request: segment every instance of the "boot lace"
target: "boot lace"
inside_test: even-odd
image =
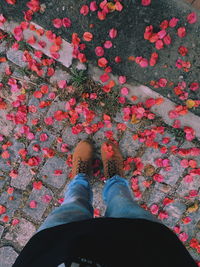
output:
[[[111,160],[107,161],[107,170],[109,178],[113,177],[114,175],[119,174],[119,168],[118,168],[116,160]]]
[[[88,161],[83,161],[79,160],[78,162],[77,173],[88,173],[89,168],[89,164]]]

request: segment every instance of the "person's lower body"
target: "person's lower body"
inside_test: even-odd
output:
[[[88,179],[87,175],[83,173],[80,173],[71,181],[65,193],[64,202],[49,215],[44,222],[40,227],[37,232],[47,228],[76,221],[85,220],[93,218],[93,209],[92,204],[93,196]],[[134,200],[127,180],[123,178],[118,175],[114,175],[114,176],[106,181],[103,192],[103,199],[107,207],[104,217],[121,218],[148,219],[146,220],[162,223],[149,212],[140,207]]]

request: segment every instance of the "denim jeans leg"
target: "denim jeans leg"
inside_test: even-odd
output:
[[[87,175],[82,173],[76,175],[74,179],[70,182],[65,193],[64,200],[60,207],[56,208],[49,215],[44,222],[40,227],[37,232],[38,232],[44,229],[63,224],[69,223],[75,221],[84,220],[88,219],[93,218],[93,209],[92,204],[93,194],[89,184]]]
[[[103,199],[107,206],[106,212],[105,213],[105,217],[122,218],[146,219],[152,221],[162,223],[148,211],[145,210],[138,205],[136,201],[134,201],[131,190],[130,189],[128,181],[118,175],[116,175],[106,181],[103,192]]]

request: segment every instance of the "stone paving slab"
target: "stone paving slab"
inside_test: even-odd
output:
[[[6,247],[1,247],[0,250],[0,267],[11,267],[14,263],[18,255],[14,250],[13,248],[9,246],[4,246]]]
[[[132,136],[133,136],[132,132],[131,132],[127,130],[124,134],[122,138],[119,143],[121,150],[125,158],[130,157],[130,156],[133,157],[137,154],[137,149],[138,151],[141,146],[141,143],[137,140],[133,140]]]
[[[94,183],[92,187],[93,193],[93,205],[94,209],[98,209],[100,212],[100,216],[104,216],[106,209],[105,203],[104,202],[102,198],[102,194],[104,186],[105,185],[101,182],[98,182]]]
[[[23,210],[28,216],[32,218],[33,221],[41,221],[43,215],[45,211],[49,204],[49,202],[45,202],[44,197],[46,195],[52,197],[53,195],[52,191],[48,189],[43,186],[41,190],[37,190],[33,188],[28,200],[27,200],[25,208]],[[37,206],[33,208],[32,208],[28,205],[30,205],[30,201],[32,204],[33,202],[31,201],[35,201],[34,204]]]
[[[41,170],[38,174],[38,177],[42,177],[41,178],[44,182],[57,188],[59,188],[63,186],[69,174],[70,170],[66,165],[65,160],[62,159],[57,157],[53,157],[53,158],[48,159],[44,165]],[[55,171],[60,172],[61,173],[55,174]]]
[[[73,49],[70,43],[64,40],[63,39],[62,46],[62,50],[59,51],[60,57],[58,60],[60,62],[65,66],[68,67],[70,67],[72,63],[72,53]],[[50,52],[50,48],[52,44],[46,36],[47,35],[42,35],[44,36],[40,36],[40,41],[42,41],[46,43],[46,45],[43,49],[37,42],[34,44],[30,44],[34,49],[38,50],[38,49],[48,56],[51,56]],[[11,22],[6,22],[6,23],[0,26],[0,30],[1,29],[7,32],[13,33],[14,28],[18,25],[17,24],[15,21],[9,21]],[[34,35],[35,38],[38,39],[38,37],[36,33],[35,34],[29,29],[25,29],[23,32],[24,39],[27,41],[28,39]],[[37,29],[44,29],[39,25],[37,24],[32,22],[32,23],[36,28]]]
[[[46,115],[46,117],[53,117],[54,119],[54,115],[57,110],[66,111],[65,108],[66,102],[64,101],[57,101],[52,104],[51,105]],[[56,120],[55,119],[52,125],[50,126],[54,127],[52,128],[58,132],[61,132],[65,124],[65,122]]]
[[[179,158],[175,156],[171,155],[171,156],[167,158],[170,160],[172,166],[170,171],[166,171],[162,169],[160,172],[160,174],[164,176],[164,179],[165,183],[173,186],[181,176],[183,173],[184,169],[181,165],[180,162],[181,162]]]
[[[189,216],[191,220],[189,223],[185,224],[182,221],[180,224],[181,229],[188,234],[188,238],[190,239],[191,238],[195,235],[195,228],[197,227],[199,233],[199,230],[200,228],[198,224],[200,220],[199,217],[200,219],[200,210],[198,209],[199,210],[193,213],[189,214]],[[199,239],[198,237],[198,232],[197,234],[197,238]],[[185,218],[187,216],[186,214]]]
[[[76,135],[77,134],[72,134],[71,128],[67,126],[67,127],[64,128],[62,138],[64,143],[68,144],[70,148],[74,148],[74,147],[80,140],[85,139],[88,137],[88,134],[81,132],[80,134]]]
[[[10,136],[12,131],[14,127],[14,126],[10,120],[9,122],[6,118],[6,115],[8,111],[2,110],[0,110],[0,134],[1,134],[5,136]]]
[[[29,155],[32,156],[41,156],[43,152],[42,151],[43,148],[51,147],[52,144],[55,139],[55,136],[50,132],[44,128],[40,131],[36,133],[35,137],[31,142],[27,149]],[[34,145],[37,145],[35,144],[39,145],[39,151],[37,151],[33,150]],[[46,136],[43,138],[44,134]]]
[[[166,211],[169,216],[165,221],[166,225],[167,223],[170,228],[174,227],[179,220],[182,216],[182,215],[186,210],[186,206],[182,203],[178,201],[174,201],[176,202],[171,203],[164,208],[163,210]]]
[[[1,42],[0,47],[0,54],[2,54],[6,51],[7,43],[8,42],[5,41]]]
[[[179,187],[178,187],[176,192],[182,197],[188,195],[188,191],[189,192],[193,190],[195,190],[199,191],[200,187],[200,183],[198,177],[196,177],[193,182],[188,183],[183,180],[180,183]]]
[[[0,220],[1,222],[4,216],[5,215],[7,215],[9,217],[9,221],[14,214],[15,210],[17,210],[19,207],[21,200],[22,196],[20,192],[14,191],[13,195],[11,197],[7,192],[3,192],[0,196],[0,201],[1,205],[5,206],[6,208],[6,214],[5,214],[0,215]]]
[[[14,52],[13,53],[13,49],[12,48],[8,50],[6,54],[8,60],[9,60],[20,67],[24,68],[27,67],[27,63],[22,60],[23,54],[24,52],[20,50],[18,50]]]
[[[11,168],[11,167],[8,163],[7,165],[7,160],[1,158],[0,161],[0,169],[6,172],[10,170]]]
[[[18,174],[17,178],[12,179],[11,182],[11,186],[13,186],[19,189],[23,189],[22,190],[26,189],[26,188],[32,179],[33,178],[33,174],[31,172],[31,167],[28,166],[23,164],[24,163],[21,163],[18,170]]]
[[[18,224],[14,226],[11,226],[10,231],[6,233],[5,238],[6,240],[16,242],[23,248],[32,236],[35,234],[36,230],[35,226],[30,222],[23,218],[21,218]]]

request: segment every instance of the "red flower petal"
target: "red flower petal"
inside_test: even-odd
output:
[[[54,170],[54,174],[56,175],[60,175],[64,172],[61,170]]]
[[[99,46],[95,48],[95,52],[98,57],[102,57],[104,54],[104,49],[100,46]]]
[[[152,53],[149,63],[150,66],[155,66],[157,62],[158,58],[158,53],[154,52],[155,53]]]
[[[160,50],[161,49],[164,47],[164,44],[162,40],[157,40],[155,44],[156,49]]]
[[[115,9],[118,11],[122,11],[123,7],[121,3],[119,2],[121,1],[117,1],[115,5]]]
[[[72,24],[70,19],[66,17],[67,18],[63,18],[62,21],[63,26],[67,28],[71,27],[71,23]]]
[[[174,17],[169,21],[169,27],[174,28],[177,24],[179,20],[180,19],[178,19]]]
[[[180,46],[178,50],[179,54],[183,55],[181,56],[186,56],[188,52],[188,49],[186,47],[182,46]]]
[[[149,6],[151,4],[151,0],[142,0],[142,3],[140,3],[144,6]]]
[[[89,7],[87,5],[83,5],[80,10],[80,14],[81,14],[85,16],[89,13]]]
[[[171,43],[171,37],[168,33],[164,38],[163,40],[165,45],[170,45]]]
[[[188,23],[193,24],[197,22],[197,14],[194,12],[190,13],[187,17],[187,19]]]
[[[90,41],[93,39],[93,34],[89,32],[85,32],[83,35],[83,38],[84,40],[89,42]]]
[[[158,205],[154,204],[152,205],[151,205],[150,209],[151,213],[155,215],[158,214],[159,209]]]
[[[10,4],[14,5],[16,2],[16,0],[6,0],[7,3]]]
[[[109,35],[111,39],[112,39],[116,38],[117,34],[117,30],[113,28],[109,31]]]
[[[37,181],[39,182],[33,182],[33,188],[37,190],[40,190],[41,189],[43,185],[41,181]]]
[[[96,3],[96,1],[92,1],[90,4],[90,10],[94,12],[95,11],[99,8],[98,7]]]
[[[6,213],[6,207],[2,205],[0,205],[0,215],[3,215],[1,214]]]
[[[98,62],[98,66],[103,68],[107,66],[108,62],[106,58],[103,57],[99,59]]]
[[[29,205],[30,208],[36,208],[37,206],[37,202],[33,200],[33,201],[30,202]]]
[[[0,26],[6,22],[6,18],[2,15],[4,14],[0,14]]]
[[[55,28],[61,28],[62,26],[62,20],[58,18],[57,18],[53,20],[53,24]]]
[[[184,27],[180,27],[179,29],[178,27],[178,32],[177,33],[180,38],[182,38],[186,36],[186,28]]]
[[[163,87],[162,88],[166,87],[168,81],[166,81],[168,80],[164,78],[160,78],[158,82],[159,87]]]

